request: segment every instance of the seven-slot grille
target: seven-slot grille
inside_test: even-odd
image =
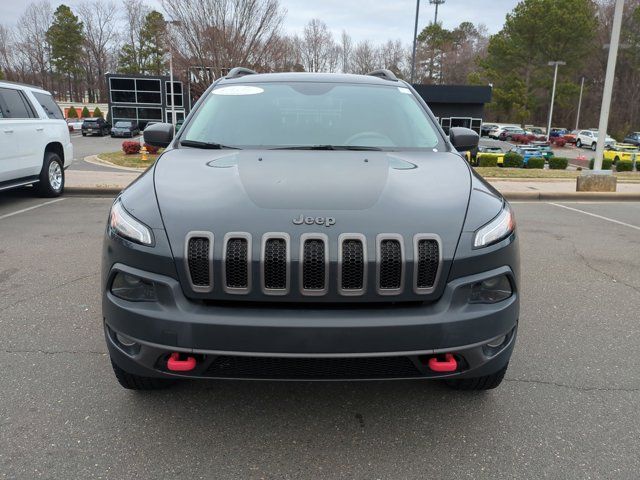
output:
[[[375,255],[368,256],[366,238],[359,234],[341,234],[338,240],[336,288],[341,295],[363,295],[367,290],[367,265],[375,260],[375,291],[380,295],[396,295],[405,291],[405,276],[412,271],[406,269],[405,242],[402,236],[395,234],[383,234],[376,236]],[[329,277],[329,256],[331,245],[327,236],[323,234],[303,234],[299,239],[298,274],[299,290],[303,295],[325,295],[329,290],[331,281]],[[262,240],[260,256],[261,265],[259,285],[264,294],[282,295],[289,293],[291,284],[290,270],[292,242],[287,234],[265,234]],[[221,263],[222,287],[226,293],[247,293],[251,291],[252,237],[245,233],[229,233],[224,238]],[[431,293],[435,288],[441,264],[441,245],[436,235],[419,235],[413,238],[413,255],[409,254],[409,261],[413,261],[413,275],[410,280],[415,294]],[[187,269],[192,288],[197,292],[209,292],[213,287],[212,265],[213,249],[213,235],[193,231],[186,239]]]

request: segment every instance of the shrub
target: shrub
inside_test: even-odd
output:
[[[545,159],[541,157],[532,157],[527,160],[526,168],[531,169],[543,169],[545,164]]]
[[[478,154],[477,159],[478,165],[481,167],[496,167],[497,165],[497,157],[496,155],[488,154]]]
[[[545,135],[537,135],[536,138],[537,141],[547,141],[547,139]]]
[[[125,154],[135,154],[139,153],[141,147],[139,142],[137,141],[124,141],[122,144],[122,150],[123,150]]]
[[[549,167],[551,169],[566,169],[568,166],[569,161],[567,158],[559,157],[552,157],[548,159]]]
[[[74,106],[70,106],[67,113],[67,118],[78,118],[78,116],[76,108]]]
[[[149,154],[157,154],[159,150],[159,147],[153,146],[145,143],[145,145],[146,149]]]
[[[611,170],[612,168],[612,160],[610,159],[603,159],[602,165],[602,169],[605,170]],[[593,157],[589,162],[589,169],[593,170],[594,168],[594,164],[595,160]]]
[[[99,118],[104,118],[103,114],[99,108],[100,107],[96,107],[93,112],[93,117],[96,118],[101,117]]]
[[[559,147],[563,147],[566,145],[567,141],[565,138],[561,137],[556,137],[554,140],[555,145]]]
[[[89,109],[85,106],[84,107],[81,114],[82,118],[90,118],[91,116]]]
[[[616,164],[616,170],[617,172],[621,172],[632,171],[633,167],[633,162],[630,160],[619,160]]]
[[[503,167],[516,168],[522,168],[524,163],[523,156],[515,152],[509,152],[504,155]]]

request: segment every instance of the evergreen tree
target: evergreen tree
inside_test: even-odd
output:
[[[93,115],[91,115],[95,118],[104,118],[103,114],[100,109],[99,107],[96,107],[93,112]]]
[[[78,118],[78,116],[76,108],[73,105],[69,107],[67,114],[67,118]]]
[[[167,43],[167,38],[166,23],[162,13],[155,11],[151,11],[146,17],[141,32],[141,48],[140,53],[142,64],[142,68],[145,73],[156,75],[162,75],[166,70],[165,54]]]
[[[91,116],[90,112],[87,106],[84,106],[81,113],[83,119],[84,118],[90,118]]]
[[[57,74],[67,76],[69,92],[69,98],[73,99],[72,79],[81,72],[81,68],[80,64],[82,55],[82,47],[84,40],[83,25],[73,13],[69,7],[65,5],[60,5],[54,13],[53,21],[46,34],[46,38],[51,50],[51,61]]]

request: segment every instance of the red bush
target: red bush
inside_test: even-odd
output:
[[[537,141],[545,141],[547,140],[545,135],[537,135],[536,138]]]
[[[554,139],[554,141],[555,145],[559,147],[563,147],[566,145],[567,141],[566,139],[561,137],[558,137]]]
[[[145,143],[145,145],[146,149],[149,154],[157,154],[159,149],[159,147],[153,146]]]
[[[139,142],[135,141],[124,141],[122,144],[122,150],[123,150],[125,154],[135,154],[139,153],[141,147]]]

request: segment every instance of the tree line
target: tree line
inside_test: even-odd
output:
[[[161,0],[163,13],[154,10],[143,0],[84,2],[72,8],[62,4],[54,11],[47,0],[30,3],[14,27],[0,24],[0,77],[43,86],[61,100],[103,102],[107,100],[105,73],[167,74],[169,53],[173,57],[175,77],[190,84],[196,96],[216,78],[235,66],[244,66],[261,71],[293,71],[366,73],[377,68],[388,68],[401,78],[409,79],[411,68],[411,46],[397,39],[355,42],[345,29],[336,36],[322,19],[310,19],[302,31],[290,35],[284,32],[286,11],[277,0]],[[507,16],[504,27],[495,35],[489,35],[484,25],[465,22],[451,29],[431,22],[419,31],[414,83],[457,84],[492,84],[493,100],[487,109],[486,119],[545,125],[553,73],[548,61],[561,60],[567,63],[559,69],[554,125],[574,127],[581,78],[585,78],[581,128],[597,125],[613,12],[613,0],[523,0]],[[610,123],[613,134],[640,127],[640,21],[640,0],[627,0]]]

